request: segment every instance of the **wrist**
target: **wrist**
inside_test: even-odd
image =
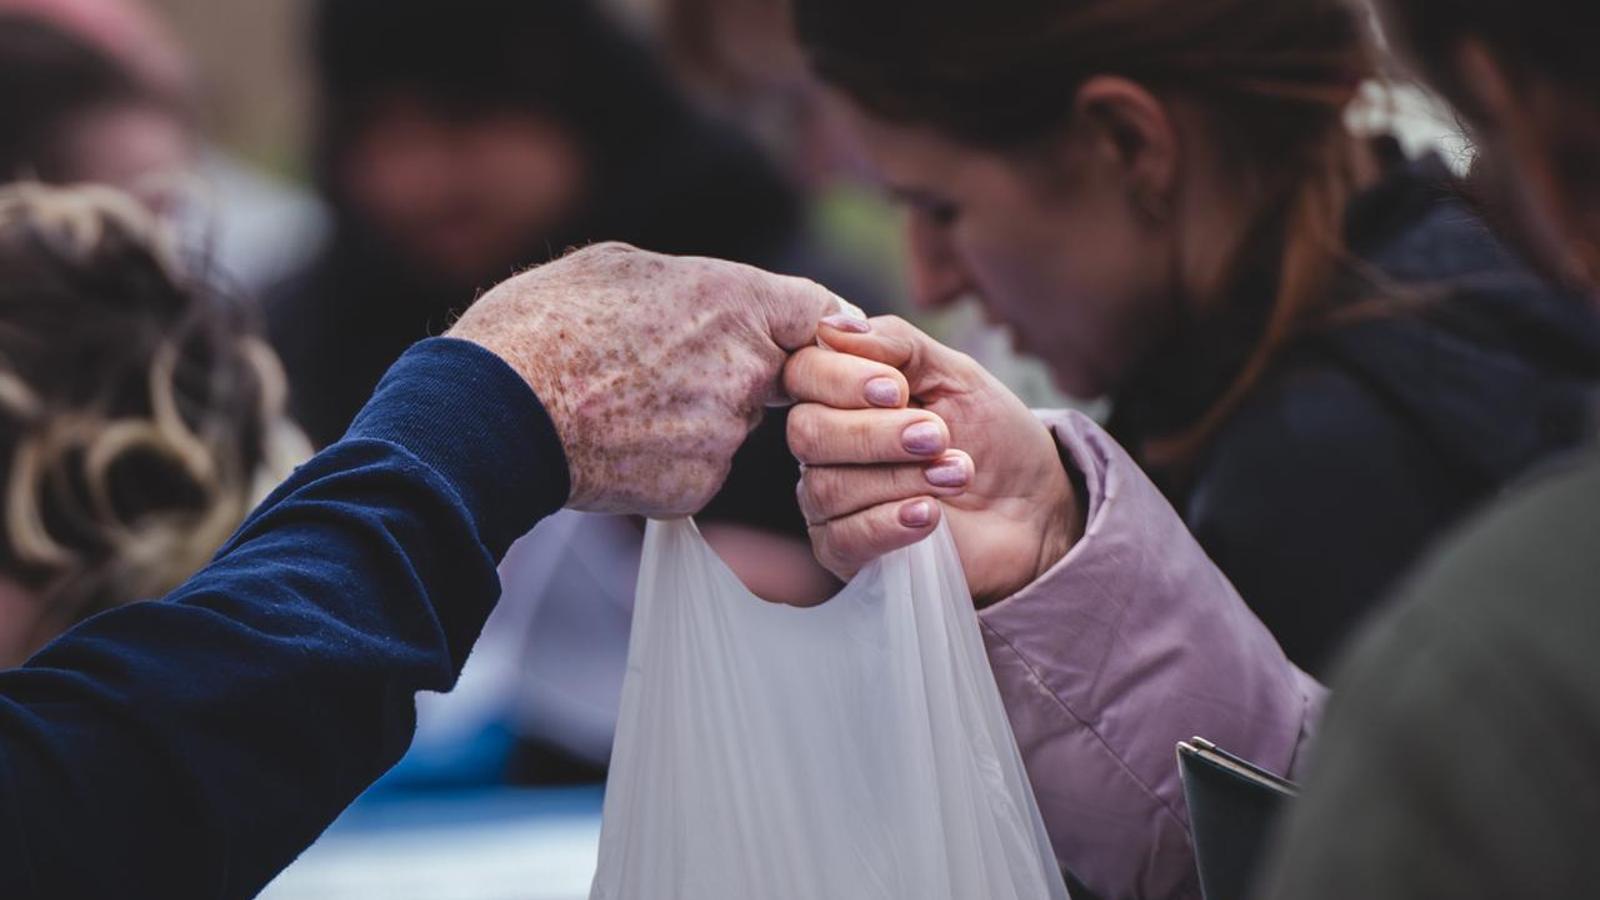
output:
[[[446,335],[476,344],[498,357],[522,378],[538,399],[554,428],[568,462],[569,504],[580,503],[592,490],[583,475],[585,469],[581,446],[575,440],[574,417],[571,404],[572,395],[564,381],[563,371],[555,348],[538,345],[537,335],[560,333],[562,325],[557,314],[547,311],[531,326],[520,327],[505,314],[482,305],[474,305]]]
[[[1066,556],[1081,538],[1086,529],[1086,504],[1080,501],[1084,494],[1082,478],[1068,460],[1055,449],[1055,440],[1051,437],[1050,464],[1042,467],[1032,482],[1023,523],[1030,538],[1012,545],[1029,548],[1021,553],[1005,554],[1011,560],[1002,568],[1009,574],[983,587],[973,584],[975,604],[981,609],[1005,599],[1038,580]]]
[[[1058,453],[1059,467],[1050,480],[1050,488],[1042,508],[1043,518],[1040,527],[1039,555],[1029,582],[1036,581],[1063,559],[1082,537],[1086,529],[1085,505],[1080,502],[1081,491],[1078,486],[1082,480],[1074,471],[1068,459]]]

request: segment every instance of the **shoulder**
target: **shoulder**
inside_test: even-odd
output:
[[[1418,430],[1362,379],[1314,354],[1298,354],[1258,388],[1223,427],[1196,468],[1184,515],[1196,535],[1236,582],[1247,600],[1258,606],[1275,598],[1304,614],[1305,603],[1318,598],[1343,608],[1363,607],[1405,567],[1416,548],[1456,510],[1465,492]]]
[[[1197,515],[1225,515],[1224,506],[1241,516],[1271,515],[1270,509],[1293,509],[1285,495],[1305,501],[1323,495],[1338,499],[1355,483],[1373,489],[1422,476],[1437,466],[1426,445],[1401,413],[1360,377],[1315,352],[1299,352],[1282,362],[1229,419],[1207,450],[1198,468],[1190,505]]]

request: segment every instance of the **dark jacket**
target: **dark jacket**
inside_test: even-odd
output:
[[[1200,541],[1297,664],[1317,674],[1352,628],[1439,534],[1533,464],[1580,441],[1590,430],[1590,392],[1600,376],[1600,325],[1589,303],[1547,286],[1497,241],[1459,195],[1441,161],[1395,163],[1381,183],[1356,199],[1347,216],[1347,241],[1360,264],[1339,290],[1333,309],[1348,311],[1381,295],[1377,313],[1297,337],[1185,472],[1152,470]],[[1270,290],[1240,305],[1233,318],[1190,334],[1121,398],[1112,431],[1135,449],[1164,426],[1193,420],[1234,376],[1256,333]]]

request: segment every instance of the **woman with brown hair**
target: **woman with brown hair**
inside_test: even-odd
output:
[[[997,676],[1060,860],[1102,896],[1197,896],[1189,829],[1172,746],[1194,734],[1309,784],[1274,882],[1275,897],[1575,896],[1600,880],[1585,844],[1596,827],[1600,682],[1594,673],[1597,479],[1592,464],[1533,489],[1485,520],[1421,571],[1401,612],[1381,621],[1351,656],[1325,722],[1325,691],[1290,662],[1126,453],[1083,416],[1045,415],[1046,429],[979,367],[896,320],[833,320],[821,332],[828,349],[803,350],[788,366],[793,445],[807,468],[801,495],[820,557],[842,574],[947,522],[959,543]],[[1340,406],[1284,400],[1320,378],[1343,377],[1358,396],[1384,397],[1381,369],[1340,366],[1339,350],[1363,341],[1390,348],[1437,405],[1480,414],[1481,427],[1454,433],[1495,457],[1555,420],[1577,441],[1591,400],[1581,382],[1597,361],[1588,341],[1562,341],[1550,331],[1590,329],[1592,306],[1576,298],[1533,312],[1540,293],[1507,288],[1521,279],[1459,201],[1428,191],[1390,210],[1401,226],[1362,236],[1347,215],[1348,250],[1326,259],[1362,288],[1351,301],[1334,289],[1298,324],[1244,353],[1234,408],[1217,421],[1220,448],[1265,399],[1272,418],[1292,427]],[[1391,0],[1402,35],[1436,48],[1425,58],[1449,91],[1487,129],[1484,182],[1501,185],[1545,269],[1577,285],[1594,283],[1592,160],[1597,149],[1592,14],[1542,5]],[[1223,498],[1258,517],[1263,503],[1301,515],[1264,518],[1255,551],[1311,533],[1332,567],[1362,563],[1349,534],[1385,530],[1408,501],[1395,492],[1430,483],[1449,454],[1410,455],[1401,480],[1377,478],[1369,462],[1387,452],[1379,416],[1329,418],[1306,439],[1264,444],[1257,496]],[[1101,196],[1100,220],[1130,209],[1143,186],[1178,186],[1174,207],[1216,211],[1173,148],[1195,146],[1195,112],[1120,75],[1069,78],[1072,113],[1062,127],[1092,176],[1070,182],[1079,196]],[[1010,233],[967,261],[1018,248],[1007,273],[1048,249],[1040,223],[1048,182],[1026,181],[1014,150],[981,153],[936,127],[886,120],[871,76],[856,71],[840,81],[892,178],[990,200],[960,238]],[[1341,33],[1336,3],[1286,2],[1230,22],[1240,33],[1268,39],[1255,55],[1214,53],[1195,59],[1163,96],[1186,98],[1232,73],[1280,98],[1313,98],[1245,64],[1323,59],[1308,50]],[[1207,16],[1244,4],[1083,3],[1073,33],[1094,35],[1081,57],[1127,73],[1141,64],[1111,25],[1121,12],[1166,10],[1151,34],[1229,36]],[[983,59],[1014,64],[1026,53],[964,55],[928,36],[958,31],[936,15],[906,32],[929,40],[920,75],[940,74],[927,96],[955,97]],[[1305,466],[1315,459],[1350,511],[1331,532],[1271,475],[1272,465]],[[1064,244],[1075,274],[1126,256],[1126,236],[1085,257]],[[1169,251],[1195,245],[1169,239],[1140,245],[1152,272],[1166,271]],[[1306,256],[1283,253],[1281,299]],[[932,412],[942,420],[925,444],[908,429]],[[1290,249],[1304,232],[1293,215],[1276,227]],[[823,72],[842,66],[813,31]],[[1006,31],[1041,41],[1060,36],[1040,26]],[[801,29],[830,2],[803,0]],[[998,111],[1020,90],[986,92]],[[896,386],[891,402],[877,402],[872,383]],[[1322,578],[1307,555],[1305,594]],[[1296,197],[1328,196],[1303,179]],[[1499,303],[1500,317],[1463,315]],[[1118,346],[1104,331],[1089,349]],[[1336,17],[1311,28],[1315,10]],[[1150,465],[1149,442],[1134,445]]]
[[[833,85],[883,178],[910,203],[916,280],[926,301],[974,291],[1074,393],[1113,397],[1111,432],[1178,511],[1181,523],[1118,446],[1081,417],[1049,417],[1049,432],[978,368],[893,321],[824,329],[830,345],[906,371],[909,399],[944,418],[945,431],[926,444],[896,435],[910,416],[804,406],[791,413],[792,446],[808,467],[801,497],[820,557],[839,575],[950,522],[990,641],[990,654],[1061,862],[1102,896],[1193,896],[1196,892],[1188,821],[1171,756],[1174,743],[1198,734],[1277,771],[1297,775],[1325,693],[1310,677],[1433,539],[1535,462],[1580,441],[1589,428],[1589,390],[1600,375],[1600,333],[1592,309],[1548,287],[1490,235],[1437,159],[1400,160],[1391,143],[1357,137],[1344,118],[1363,81],[1378,72],[1364,14],[1344,1],[1009,0],[993,3],[802,0],[794,6],[799,33],[819,73]],[[819,350],[791,365],[791,391],[804,399],[832,400],[806,373]],[[866,463],[913,464],[889,477]],[[858,381],[891,376],[862,362]]]
[[[253,505],[310,450],[284,414],[285,380],[276,358],[251,327],[247,309],[199,290],[184,274],[153,215],[129,197],[106,188],[56,188],[22,182],[0,189],[0,417],[0,471],[5,474],[0,539],[0,669],[17,665],[52,637],[97,611],[164,594],[202,567]]]
[[[1113,400],[1109,430],[1161,487],[1204,547],[1298,665],[1315,674],[1384,589],[1445,529],[1533,463],[1580,440],[1588,425],[1587,391],[1600,377],[1600,327],[1591,311],[1545,284],[1490,235],[1438,158],[1405,159],[1394,140],[1358,137],[1345,123],[1361,85],[1380,74],[1364,14],[1343,0],[1007,0],[997,3],[802,0],[794,6],[800,35],[818,72],[836,89],[884,180],[909,203],[914,283],[925,304],[974,293],[1073,395]]]

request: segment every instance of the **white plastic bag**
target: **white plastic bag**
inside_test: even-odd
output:
[[[750,594],[686,519],[648,524],[617,734],[604,804],[599,860],[590,900],[1035,900],[1068,897],[989,668],[957,552],[945,527],[914,547],[891,554],[866,569],[837,598],[810,610],[770,604]]]

